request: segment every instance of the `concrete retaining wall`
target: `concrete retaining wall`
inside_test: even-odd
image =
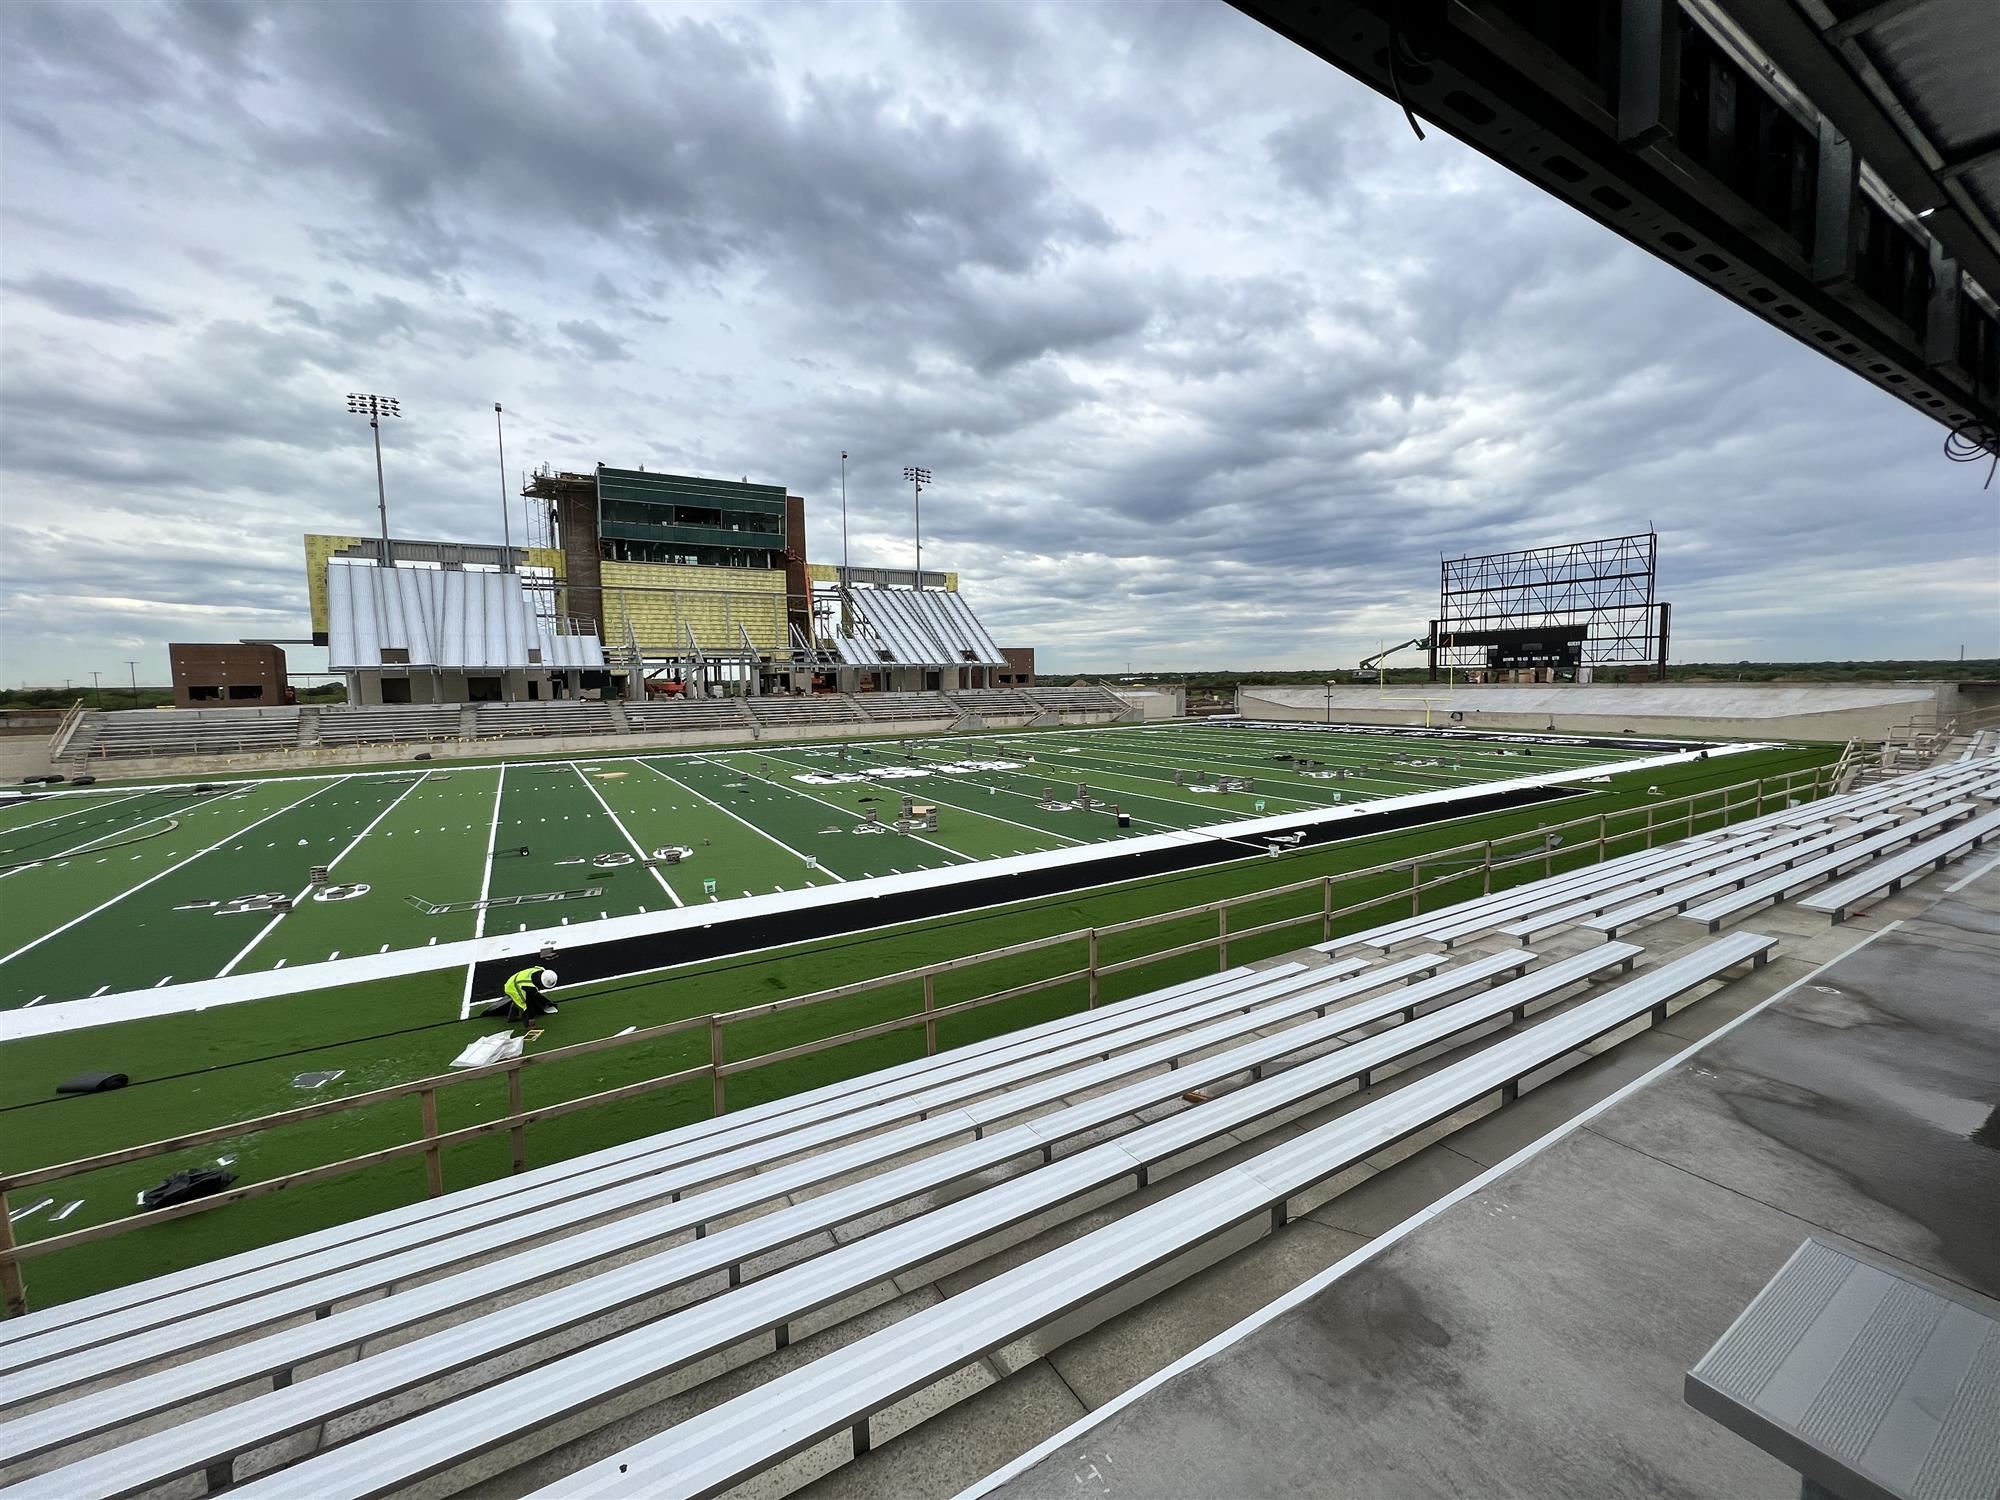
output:
[[[945,732],[951,721],[930,718],[906,721],[890,720],[762,727],[754,738],[749,726],[710,730],[665,731],[507,739],[459,740],[296,749],[255,754],[117,758],[65,763],[61,770],[73,774],[89,774],[105,779],[181,774],[198,777],[266,770],[300,771],[410,762],[417,754],[428,753],[434,761],[573,758],[580,755],[721,747],[753,748],[757,745],[833,739],[873,739],[935,735]],[[5,773],[12,778],[50,770],[47,740],[31,741],[39,761]],[[1009,727],[1028,721],[1020,716],[994,716],[988,718],[989,727]],[[0,769],[11,765],[7,749],[0,749]],[[1112,714],[1087,716],[1091,722],[1111,722]],[[1064,715],[1066,722],[1084,722],[1086,715]]]
[[[1359,723],[1421,725],[1602,734],[1619,733],[1722,739],[1846,740],[1853,737],[1879,738],[1905,723],[1947,719],[1959,709],[1956,683],[1919,682],[1862,686],[1830,684],[1474,685],[1375,688],[1366,686],[1241,688],[1237,695],[1237,710],[1248,717],[1302,721],[1334,720]]]

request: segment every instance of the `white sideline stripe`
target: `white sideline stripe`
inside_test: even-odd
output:
[[[480,904],[475,917],[475,941],[484,935],[494,858],[507,766],[504,762],[500,766],[496,784],[480,892]],[[459,1020],[468,1019],[471,1005],[474,963],[467,960]],[[435,936],[426,948],[435,945]]]
[[[780,840],[773,835],[742,818],[726,807],[710,798],[688,783],[662,770],[648,757],[640,756],[638,762],[676,787],[682,787],[714,808],[803,862],[808,858],[798,850]],[[815,865],[837,882],[845,883],[846,878],[821,865]]]
[[[426,771],[415,781],[381,810],[326,867],[330,871],[358,846],[365,837],[403,800],[419,787],[431,772]],[[217,978],[227,976],[277,927],[287,913],[280,910],[217,974]],[[313,888],[310,883],[293,898],[292,907],[307,899]]]
[[[227,844],[232,840],[300,805],[340,782],[336,781],[320,787],[241,828],[234,830],[212,844],[119,893],[108,900],[36,938],[0,958],[0,965],[4,965],[42,943],[74,927],[190,863]]]
[[[946,866],[902,876],[872,876],[838,886],[825,885],[734,901],[726,919],[732,922],[868,901],[919,889],[930,891],[957,884],[1097,862],[1115,871],[1127,856],[1167,849],[1239,843],[1299,825],[1325,826],[1415,807],[1447,809],[1461,802],[1525,788],[1563,785],[1597,774],[1598,767],[1587,767],[1349,804],[1316,812],[1270,815],[1193,830],[1181,830]],[[564,926],[530,930],[524,922],[517,932],[348,959],[294,983],[304,966],[281,978],[268,970],[185,984],[153,997],[143,991],[118,993],[94,1001],[72,1001],[31,1014],[22,1009],[0,1012],[0,1042],[270,998],[309,988],[327,988],[450,968],[536,957],[544,942],[581,940]],[[583,939],[597,943],[667,935],[686,929],[716,925],[717,916],[699,905],[678,910],[592,921]],[[1621,771],[1652,770],[1694,762],[1703,751],[1691,749],[1620,764]],[[1708,747],[1709,758],[1783,748],[1762,741]],[[1097,893],[1157,877],[1115,875],[1089,888]],[[1431,829],[1483,813],[1446,811],[1425,826]],[[1018,905],[1025,897],[1011,897],[970,909],[964,914]],[[856,932],[904,924],[895,922],[857,923]],[[673,963],[632,972],[645,975],[682,967]],[[739,957],[791,944],[772,944],[733,955]]]
[[[684,902],[657,867],[649,862],[650,857],[602,795],[576,763],[572,762],[570,768],[595,799],[628,844],[637,858],[671,899],[676,907],[684,906]],[[568,925],[566,917],[562,925]]]
[[[1221,1353],[1286,1312],[1308,1300],[1469,1196],[1503,1177],[1630,1096],[1686,1063],[1701,1051],[1863,947],[1904,924],[1899,919],[1870,934],[1689,1046],[1449,1193],[1124,1392],[1116,1396],[954,1496],[952,1500],[979,1500],[1160,1386]]]
[[[2000,866],[2000,855],[1997,855],[1982,866],[1944,888],[1945,894],[1954,893],[1984,876]]]

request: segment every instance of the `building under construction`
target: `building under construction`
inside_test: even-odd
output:
[[[998,686],[1020,675],[960,594],[955,573],[809,564],[803,500],[780,486],[598,466],[584,473],[543,467],[527,479],[528,545],[501,547],[428,541],[312,535],[305,538],[315,640],[329,645],[329,667],[348,677],[351,702],[374,703],[785,693],[955,690]]]

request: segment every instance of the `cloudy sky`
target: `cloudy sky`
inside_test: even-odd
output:
[[[1419,143],[1391,104],[1220,3],[555,5],[10,2],[0,7],[0,681],[165,678],[164,641],[305,633],[301,532],[373,527],[373,458],[345,391],[394,393],[407,414],[386,436],[390,515],[400,534],[498,539],[492,402],[507,404],[509,466],[611,462],[782,483],[806,497],[814,558],[839,556],[839,451],[848,449],[853,560],[906,565],[911,521],[900,466],[927,464],[926,561],[953,569],[1003,640],[1038,645],[1051,668],[1340,665],[1429,618],[1439,556],[1658,526],[1680,660],[2000,654],[1999,490],[1940,458],[1934,426],[1435,131]]]

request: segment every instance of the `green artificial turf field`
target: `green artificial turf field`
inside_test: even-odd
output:
[[[121,985],[263,967],[469,936],[478,913],[425,918],[401,900],[405,885],[435,901],[480,894],[489,832],[500,851],[521,831],[534,854],[495,857],[485,887],[493,897],[548,888],[536,863],[676,842],[698,851],[684,866],[588,871],[605,896],[574,910],[587,918],[700,899],[699,879],[716,878],[722,895],[946,864],[1121,835],[1105,814],[1043,812],[1042,787],[1073,794],[1075,782],[1164,828],[1330,803],[1334,792],[1379,796],[1559,769],[1555,750],[1537,744],[1534,762],[1446,749],[1435,739],[1319,735],[1178,726],[924,740],[916,747],[927,776],[816,784],[792,779],[840,771],[837,749],[824,741],[740,752],[596,758],[552,766],[441,767],[435,774],[240,783],[215,800],[183,798],[172,811],[113,787],[75,811],[72,832],[105,842],[163,814],[191,830],[175,851],[125,845],[100,866],[79,853],[0,880],[48,877],[72,916],[5,901],[9,952],[38,934],[55,934],[0,968],[17,1005],[43,992],[7,979],[13,963],[59,946],[77,970],[68,993],[89,995],[115,966]],[[0,1077],[0,1169],[19,1170],[437,1073],[478,1029],[457,1021],[462,970],[422,972],[328,994],[302,969],[299,994],[9,1043]],[[542,1047],[819,990],[1048,935],[1110,924],[1491,838],[1516,855],[1537,849],[1548,824],[1603,813],[1613,834],[1636,827],[1662,799],[1830,763],[1833,747],[1790,747],[1622,774],[1559,803],[1447,820],[1416,828],[697,964],[568,992]],[[404,1202],[424,1193],[422,1161],[413,1157],[28,1262],[36,1307]],[[114,1167],[16,1196],[16,1233],[25,1241],[130,1214],[135,1193],[178,1167],[220,1160],[250,1182],[408,1140],[418,1133],[408,1097],[174,1156]],[[706,1116],[706,1081],[574,1113],[528,1130],[530,1164],[549,1162]],[[706,1062],[706,1037],[694,1031],[531,1069],[523,1076],[530,1109]],[[303,903],[283,918],[172,910],[216,892],[185,880],[212,854],[228,854],[232,893],[300,888],[304,869],[352,848],[333,878],[384,891],[383,902]],[[904,1029],[731,1078],[728,1104],[738,1108],[920,1055],[923,1031]],[[921,999],[911,983],[730,1029],[732,1061],[915,1012]],[[944,1049],[1082,1007],[1080,981],[941,1022]],[[1080,967],[1080,942],[983,965],[938,980],[939,1005]],[[943,814],[934,840],[840,832],[913,786]],[[508,1140],[499,1134],[448,1150],[445,1186],[464,1187],[508,1171]],[[1105,980],[1105,1000],[1141,993],[1215,968],[1215,954],[1196,952]],[[1213,934],[1213,918],[1190,918],[1105,940],[1105,964]],[[491,1079],[438,1093],[445,1131],[505,1114],[504,1090]],[[78,1099],[52,1098],[54,1080],[90,1066],[130,1072],[131,1088]],[[1295,892],[1241,909],[1232,927],[1318,913],[1317,892]],[[1273,955],[1318,939],[1316,922],[1235,944],[1232,963]],[[1196,794],[1174,784],[1175,770],[1254,775],[1255,793]],[[1273,757],[1291,750],[1362,769],[1364,780],[1312,781]],[[1522,881],[1597,857],[1581,840],[1507,874]],[[17,807],[0,832],[9,847],[55,828]],[[1343,905],[1391,890],[1397,879],[1381,876],[1341,886]],[[1005,758],[1022,769],[939,771],[941,763]],[[1568,765],[1610,763],[1617,753],[1580,746]],[[112,889],[103,872],[133,851],[146,851]],[[1425,897],[1436,906],[1479,891],[1477,870],[1464,888]],[[907,765],[895,743],[874,742],[876,756]],[[1349,930],[1394,913],[1387,908],[1342,923]],[[126,922],[81,935],[124,906]],[[299,1082],[308,1073],[339,1075],[315,1089]],[[785,847],[815,851],[819,872]]]
[[[0,811],[0,1010],[544,926],[913,871],[1106,840],[1601,764],[1639,753],[1581,745],[1525,746],[1380,735],[1328,736],[1214,727],[1175,726],[895,741],[805,742],[753,750],[351,773],[225,783],[216,791],[108,789],[39,799]],[[893,823],[906,795],[940,810],[937,832],[857,834],[871,815]],[[1319,778],[1278,758],[1296,753],[1354,771],[1344,779]],[[1252,777],[1253,791],[1200,791],[1221,774]],[[679,864],[643,863],[670,846],[687,851]],[[466,907],[563,892],[563,901]],[[314,892],[310,867],[327,866],[332,887]],[[255,897],[292,899],[292,911],[275,912]],[[1071,811],[1079,787],[1100,805]]]

